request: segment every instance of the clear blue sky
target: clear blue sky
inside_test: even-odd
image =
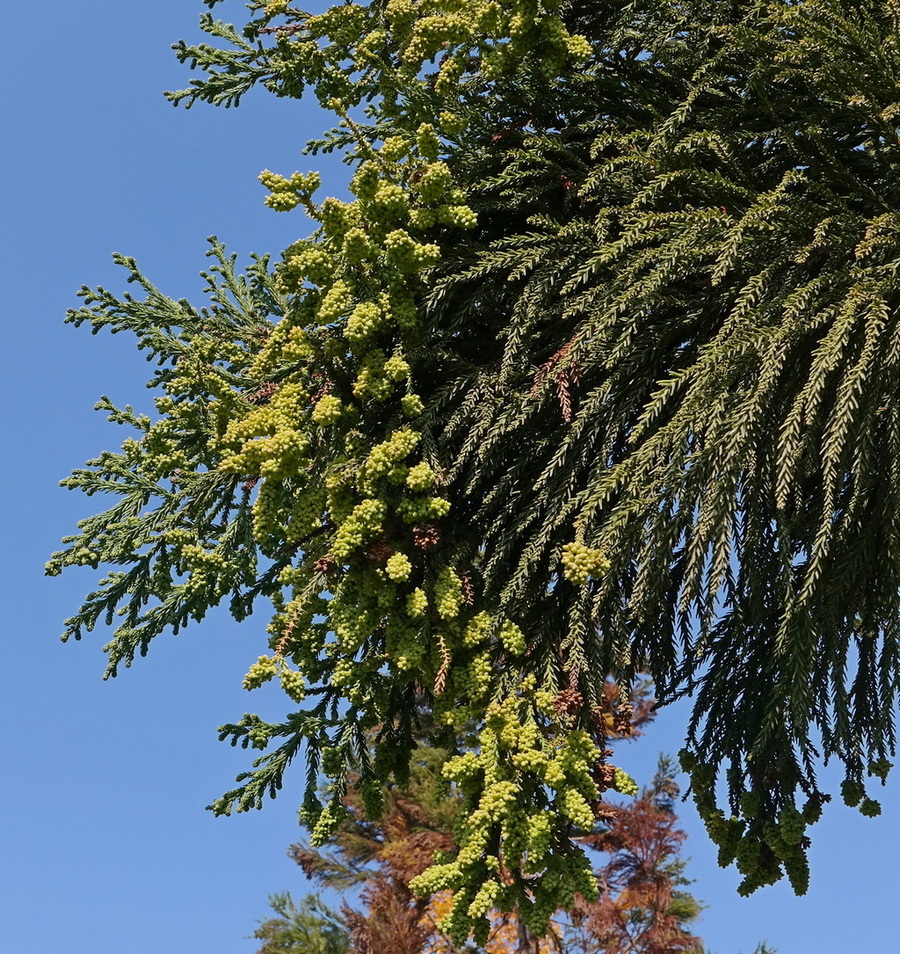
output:
[[[196,38],[201,0],[159,0],[141,5],[114,0],[48,0],[8,23],[2,99],[3,162],[0,249],[7,354],[3,375],[3,629],[0,695],[4,728],[0,809],[0,950],[26,954],[253,954],[251,934],[270,893],[288,888],[303,893],[303,877],[284,852],[301,834],[295,819],[300,781],[259,813],[215,820],[204,808],[247,763],[248,754],[216,741],[215,727],[249,710],[278,715],[277,696],[248,696],[239,685],[246,666],[265,648],[264,619],[252,619],[240,627],[216,616],[176,637],[165,637],[116,681],[102,683],[104,634],[63,647],[56,636],[95,576],[89,569],[45,580],[43,561],[94,502],[58,488],[57,480],[101,449],[116,446],[124,435],[91,408],[102,393],[121,403],[146,403],[148,367],[129,339],[98,336],[62,324],[81,283],[124,290],[110,253],[132,254],[166,293],[198,299],[207,235],[217,234],[239,253],[278,251],[308,230],[301,214],[279,215],[264,208],[258,171],[322,168],[329,191],[341,191],[346,170],[332,158],[306,159],[298,155],[306,139],[322,131],[324,119],[311,104],[252,94],[238,110],[173,109],[161,91],[186,85],[190,75],[168,49],[177,38]],[[689,804],[682,809],[695,893],[709,905],[698,929],[716,954],[748,954],[765,938],[783,954],[815,954],[848,949],[891,950],[900,801],[895,784],[884,796],[885,816],[871,821],[833,804],[814,834],[812,891],[799,901],[782,885],[741,900],[734,871],[721,871]],[[677,751],[686,714],[684,708],[662,714],[648,738],[622,753],[623,765],[646,779],[660,751]],[[217,7],[230,20],[243,17],[239,2]]]

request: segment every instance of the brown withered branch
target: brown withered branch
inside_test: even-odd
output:
[[[446,686],[447,677],[452,659],[451,655],[446,645],[443,635],[439,636],[439,644],[441,659],[441,665],[435,679],[434,688],[434,693],[437,697],[442,694]]]
[[[276,648],[276,654],[283,657],[287,655],[293,641],[293,635],[296,624],[293,619],[287,621]]]
[[[581,378],[580,368],[577,359],[567,363],[553,374],[558,365],[565,360],[576,342],[574,337],[542,365],[535,376],[531,393],[532,398],[541,386],[552,374],[556,385],[557,395],[563,418],[566,423],[571,423],[573,414],[572,390],[580,384]]]
[[[475,588],[470,571],[465,571],[459,575],[464,599],[466,605],[473,605],[475,600]]]

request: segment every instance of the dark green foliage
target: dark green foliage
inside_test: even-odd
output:
[[[890,4],[806,3],[738,11],[734,23],[693,22],[657,50],[625,56],[636,73],[655,74],[640,86],[644,98],[663,85],[672,99],[641,116],[603,116],[607,69],[582,77],[575,104],[589,91],[595,96],[586,123],[564,122],[565,94],[555,93],[553,124],[527,131],[480,193],[498,228],[460,256],[471,264],[444,281],[436,307],[455,311],[461,299],[504,315],[504,357],[473,377],[469,400],[451,417],[450,434],[459,436],[455,471],[468,498],[481,503],[473,518],[484,529],[485,583],[503,603],[533,606],[529,633],[541,625],[551,646],[569,618],[562,649],[588,673],[617,666],[650,671],[664,701],[691,691],[696,699],[686,765],[725,765],[731,811],[739,811],[742,791],[752,791],[762,805],[744,837],[760,838],[773,877],[786,851],[761,832],[799,788],[820,804],[813,768],[819,753],[840,758],[857,781],[894,746],[900,552],[898,545],[897,319],[895,177],[898,147],[892,116],[898,27]],[[587,596],[544,586],[573,527],[611,556],[612,570]],[[723,824],[708,788],[717,776],[694,771],[694,785],[715,836]],[[529,227],[512,236],[504,228],[517,208]],[[801,866],[793,879],[801,891],[806,877]],[[560,195],[560,179],[577,200]]]

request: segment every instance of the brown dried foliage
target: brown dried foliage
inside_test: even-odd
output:
[[[597,902],[589,903],[580,898],[572,918],[591,944],[588,949],[613,954],[679,954],[702,950],[701,939],[688,933],[680,924],[685,912],[696,913],[699,909],[693,899],[678,890],[680,867],[677,861],[685,835],[677,826],[677,821],[667,797],[660,801],[660,792],[646,791],[635,802],[617,808],[616,816],[602,832],[580,839],[585,846],[608,855],[610,860],[598,872],[602,895]],[[661,779],[662,784],[674,786],[670,779]]]
[[[441,659],[441,665],[435,679],[434,688],[434,693],[437,697],[442,694],[446,686],[446,682],[452,660],[452,657],[446,645],[443,635],[439,636],[439,643]]]
[[[566,423],[571,423],[573,416],[573,389],[577,388],[581,380],[580,368],[577,359],[568,360],[569,354],[576,342],[573,338],[543,364],[535,376],[532,391],[532,397],[547,379],[552,376],[556,387],[557,397],[563,418]],[[567,191],[574,184],[567,180],[566,187]]]

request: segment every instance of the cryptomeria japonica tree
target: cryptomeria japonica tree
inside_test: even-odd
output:
[[[255,83],[285,98],[313,92],[338,124],[310,149],[341,149],[349,161],[351,202],[319,197],[316,173],[261,174],[270,208],[306,212],[316,229],[271,261],[262,257],[243,272],[216,242],[205,308],[165,297],[124,257],[139,298],[86,289],[71,322],[133,332],[156,363],[157,417],[100,405],[135,434],[63,483],[117,498],[111,509],[86,520],[47,566],[113,566],[65,629],[68,638],[124,614],[108,646],[111,675],[164,631],[182,627],[224,600],[240,620],[261,600],[274,606],[265,651],[246,674],[247,689],[276,678],[295,707],[278,725],[248,715],[221,735],[264,752],[213,809],[220,814],[259,806],[300,752],[308,768],[302,815],[320,844],[341,821],[349,772],[374,817],[386,782],[403,782],[424,712],[432,741],[453,753],[443,771],[467,800],[457,852],[414,879],[415,892],[454,891],[444,927],[456,939],[488,931],[487,910],[514,910],[540,935],[553,912],[597,891],[575,835],[591,831],[603,791],[634,792],[634,783],[607,761],[607,734],[628,708],[602,696],[603,677],[650,673],[663,703],[690,693],[695,705],[681,761],[723,864],[737,863],[746,893],[787,874],[798,893],[807,889],[806,832],[828,799],[815,778],[822,757],[844,764],[843,799],[875,815],[866,778],[885,779],[894,745],[900,586],[900,323],[897,316],[900,13],[895,2],[663,0],[392,0],[339,5],[315,16],[276,0],[248,4],[253,18],[239,31],[207,15],[203,25],[217,45],[177,46],[178,56],[203,73],[172,100],[232,105]]]
[[[378,823],[367,821],[353,801],[327,852],[295,844],[290,853],[315,882],[342,893],[341,912],[328,910],[311,894],[296,903],[285,893],[271,898],[272,915],[261,923],[254,936],[263,942],[258,954],[306,954],[322,946],[322,954],[331,954],[328,939],[340,939],[333,953],[394,954],[508,954],[699,954],[703,949],[700,940],[689,932],[701,909],[695,898],[684,890],[683,861],[679,854],[684,837],[673,811],[673,797],[678,795],[671,774],[674,764],[664,761],[651,784],[633,802],[615,807],[607,803],[607,815],[592,834],[580,840],[594,863],[601,890],[597,901],[579,901],[572,912],[555,912],[545,939],[536,939],[512,913],[488,912],[492,928],[480,948],[456,948],[437,926],[453,902],[452,892],[444,891],[428,899],[414,897],[407,887],[409,880],[425,868],[434,850],[451,848],[456,799],[443,793],[433,765],[423,770],[433,752],[417,755],[410,787],[393,792]],[[343,893],[349,884],[358,887],[361,905]]]
[[[414,897],[407,884],[427,868],[436,851],[452,851],[462,800],[440,775],[447,754],[422,744],[412,758],[410,782],[401,789],[393,788],[379,820],[367,818],[357,793],[350,792],[344,802],[348,812],[325,849],[298,844],[288,852],[313,882],[341,895],[340,912],[328,909],[312,894],[295,903],[285,892],[269,899],[274,914],[261,923],[254,936],[263,941],[259,954],[338,954],[537,954],[701,954],[703,944],[689,932],[702,907],[684,888],[683,834],[673,809],[678,796],[671,759],[661,759],[652,783],[626,803],[605,802],[595,830],[578,838],[593,862],[600,891],[596,901],[579,900],[572,912],[555,911],[546,937],[538,940],[512,912],[489,911],[490,931],[480,947],[458,947],[437,927],[453,903],[453,892],[442,891],[430,898]],[[647,686],[640,684],[633,696],[635,715],[627,737],[635,738],[653,714]],[[617,698],[618,688],[610,682],[604,687],[607,698]]]

